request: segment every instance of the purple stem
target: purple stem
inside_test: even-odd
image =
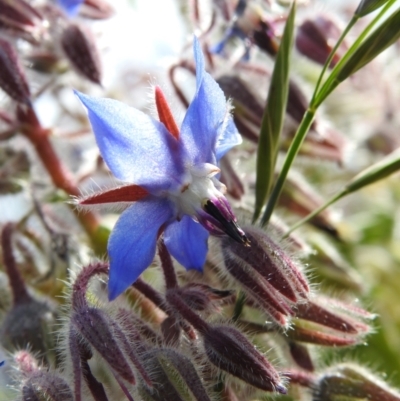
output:
[[[175,288],[178,286],[177,282],[177,278],[175,272],[173,264],[172,259],[164,242],[163,236],[158,241],[158,250],[164,275],[166,285],[166,289]]]
[[[11,223],[7,223],[4,227],[2,231],[1,242],[3,253],[3,260],[9,280],[10,285],[12,290],[13,298],[13,304],[15,305],[25,303],[31,301],[31,297],[27,291],[25,283],[16,265],[14,256],[12,250],[12,234],[15,226]]]

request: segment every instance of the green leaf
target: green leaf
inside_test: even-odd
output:
[[[257,156],[255,202],[255,208],[253,221],[257,220],[269,194],[272,184],[278,151],[279,139],[281,134],[287,103],[289,80],[289,73],[290,55],[293,44],[294,29],[295,23],[296,3],[294,2],[288,17],[283,35],[275,63],[263,116],[259,140]]]
[[[374,11],[384,5],[389,0],[362,0],[356,10],[355,13],[356,16],[363,17]]]
[[[396,42],[400,37],[400,9],[399,9],[385,20],[360,46],[348,60],[338,73],[336,79],[341,82],[370,62],[388,47]]]
[[[345,187],[346,193],[354,192],[364,187],[387,177],[400,169],[400,148],[393,152],[377,163],[366,169],[361,172],[352,179]]]
[[[398,9],[388,17],[382,21],[383,17],[396,0],[389,0],[385,6],[369,25],[365,29],[343,57],[335,67],[317,95],[313,98],[313,107],[318,107],[337,86],[342,82],[367,64],[400,38],[400,9]],[[371,34],[370,31],[379,23],[380,24]]]
[[[341,191],[336,194],[324,204],[294,225],[286,234],[286,236],[303,224],[311,219],[329,206],[341,199],[345,196],[371,184],[383,179],[400,170],[400,148],[399,148],[377,163],[364,170],[358,174],[349,182],[345,186]]]

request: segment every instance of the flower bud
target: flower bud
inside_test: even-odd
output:
[[[291,356],[298,366],[305,370],[310,372],[314,371],[314,365],[308,350],[306,346],[297,342],[289,341],[289,348]]]
[[[14,358],[19,372],[22,376],[20,382],[23,401],[33,401],[45,399],[51,401],[74,401],[73,393],[66,381],[61,377],[56,374],[49,371],[47,367],[43,368],[39,367],[37,360],[27,351],[18,351]]]
[[[22,65],[19,60],[17,52],[11,44],[7,40],[0,39],[0,88],[4,90],[9,96],[18,102],[30,105],[30,92],[29,88]]]
[[[263,107],[261,101],[249,87],[248,83],[243,80],[239,77],[235,75],[225,75],[216,80],[227,97],[232,99],[235,108],[235,112],[233,116],[235,123],[238,127],[242,135],[253,142],[257,142],[259,133],[258,133],[263,113]]]
[[[79,15],[88,18],[99,20],[107,19],[114,15],[115,11],[111,5],[105,0],[84,0],[82,5],[79,11]]]
[[[126,359],[125,354],[118,343],[110,326],[110,320],[103,312],[95,308],[90,307],[86,308],[81,308],[77,311],[74,312],[71,318],[71,323],[89,344],[94,347],[107,362],[114,371],[130,383],[135,383],[135,377]]]
[[[162,348],[151,351],[151,352],[157,359],[161,367],[172,382],[174,386],[179,392],[180,388],[182,392],[182,398],[186,398],[184,396],[188,389],[192,394],[195,400],[200,401],[210,401],[210,398],[205,390],[201,380],[195,368],[189,358],[182,355],[174,349],[166,348]],[[182,391],[182,383],[187,388]]]
[[[286,317],[293,314],[290,304],[275,290],[271,284],[260,275],[247,267],[240,259],[229,256],[227,252],[224,252],[224,263],[226,270],[237,282],[251,299],[257,303],[262,309],[265,312],[279,325],[286,325],[287,322]]]
[[[33,299],[28,292],[22,277],[18,270],[12,250],[12,235],[14,228],[10,223],[5,225],[2,231],[1,241],[4,265],[8,276],[13,296],[13,304],[11,309],[7,313],[2,321],[0,328],[0,342],[6,349],[25,348],[29,346],[31,350],[39,353],[42,358],[46,358],[52,354],[48,351],[53,348],[52,339],[50,333],[53,329],[54,317],[54,311],[52,306],[48,303]]]
[[[0,340],[2,345],[8,349],[23,348],[28,347],[33,351],[38,352],[41,357],[46,359],[52,356],[51,350],[53,349],[52,337],[50,333],[53,331],[54,318],[52,309],[48,304],[41,302],[32,299],[30,303],[25,303],[14,306],[6,315],[0,327]]]
[[[0,0],[0,21],[6,24],[23,26],[32,28],[36,26],[38,22],[42,19],[42,17],[35,8],[31,7],[26,1],[22,0],[14,0],[11,2],[7,0]]]
[[[91,32],[77,24],[70,23],[63,31],[61,37],[61,44],[65,54],[73,67],[75,68],[78,73],[96,84],[101,84],[101,66],[99,54],[93,37]]]
[[[316,401],[335,401],[339,399],[344,399],[354,401],[362,399],[381,401],[400,401],[400,394],[390,388],[382,381],[377,377],[373,375],[366,370],[354,364],[342,364],[331,368],[321,376],[319,380],[314,387],[313,399]]]
[[[242,334],[236,328],[225,326],[215,326],[204,332],[204,345],[207,357],[214,365],[253,386],[266,391],[276,391],[282,394],[287,393],[279,374],[266,358],[260,353],[256,349],[252,343]]]
[[[280,324],[285,324],[285,317],[293,314],[292,305],[298,302],[302,302],[307,298],[309,289],[307,282],[296,263],[264,232],[253,227],[246,227],[245,232],[251,244],[251,248],[246,248],[226,237],[221,240],[222,252],[226,269],[237,281],[251,298],[255,301]]]
[[[276,56],[279,48],[279,44],[275,33],[275,29],[272,24],[265,20],[260,20],[257,28],[253,31],[252,36],[255,43],[260,49],[264,51],[268,54],[272,56]]]
[[[139,373],[146,384],[151,386],[151,381],[135,348],[136,342],[131,343],[118,322],[110,317],[101,309],[89,306],[86,300],[86,292],[88,287],[89,281],[94,275],[108,272],[108,266],[104,264],[99,263],[90,265],[83,269],[77,277],[73,286],[72,301],[73,312],[70,320],[71,324],[70,329],[70,339],[71,355],[82,349],[78,344],[82,340],[89,345],[89,352],[92,346],[109,365],[116,374],[130,383],[136,383],[135,377],[130,364],[132,364]],[[79,360],[75,360],[75,366],[81,365]],[[125,315],[121,310],[119,316]]]
[[[333,21],[324,16],[320,16],[313,20],[307,20],[302,23],[298,29],[296,40],[296,46],[300,53],[318,63],[324,65],[332,49],[332,43],[334,43],[340,38],[340,30]],[[330,67],[334,67],[340,58],[339,54],[335,54],[331,62]]]
[[[346,308],[342,308],[340,312],[335,307],[336,300],[322,297],[318,297],[316,301],[310,301],[305,304],[301,304],[297,306],[296,317],[317,323],[328,328],[329,328],[346,333],[355,334],[360,334],[368,331],[369,327],[360,321],[355,320],[350,316],[346,316]],[[347,314],[351,315],[351,308]],[[366,315],[372,319],[372,315]]]
[[[298,305],[296,315],[297,319],[293,320],[293,327],[288,333],[289,338],[299,341],[329,346],[346,346],[359,343],[362,339],[371,329],[363,320],[372,319],[373,315],[357,307],[337,301],[336,299],[326,298],[321,296],[316,299],[305,304]]]

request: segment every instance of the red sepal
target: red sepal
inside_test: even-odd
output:
[[[102,204],[107,203],[128,202],[132,202],[140,200],[147,196],[149,193],[143,188],[137,185],[127,185],[100,192],[96,193],[80,200],[79,199],[79,204],[81,205]]]
[[[155,98],[159,119],[165,126],[170,133],[177,139],[179,139],[179,129],[176,123],[170,108],[164,95],[164,94],[159,86],[155,86]]]

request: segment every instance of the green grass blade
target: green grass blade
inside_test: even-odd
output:
[[[294,160],[297,155],[306,135],[308,132],[315,116],[315,109],[308,109],[305,114],[301,122],[290,146],[287,153],[286,158],[283,165],[269,199],[265,211],[261,220],[261,226],[265,226],[269,221],[280,195],[287,176]]]
[[[327,79],[319,90],[318,94],[314,94],[311,106],[316,109],[329,95],[340,83],[337,79],[338,74],[347,63],[351,59],[356,60],[353,55],[357,52],[376,25],[380,23],[387,12],[396,2],[398,0],[389,0],[380,11],[372,21],[371,21],[360,35],[350,47],[346,53],[336,65]],[[386,23],[384,21],[383,25]]]
[[[373,32],[367,38],[347,61],[338,73],[336,78],[340,83],[370,62],[388,47],[396,42],[400,37],[400,9],[399,9],[391,15]]]
[[[345,196],[354,192],[364,187],[383,179],[400,170],[400,149],[393,152],[380,161],[359,173],[349,182],[345,186],[341,191],[336,194],[324,204],[320,207],[295,224],[286,234],[286,236],[299,227],[317,215],[331,205]]]
[[[384,5],[389,0],[362,0],[359,5],[354,14],[360,17],[363,17],[374,11]]]
[[[256,221],[260,214],[262,208],[265,203],[272,185],[278,150],[279,140],[281,134],[287,103],[289,80],[289,73],[290,55],[293,44],[294,29],[295,23],[296,3],[294,2],[288,17],[283,35],[275,63],[263,116],[259,140],[257,156],[255,200],[255,209],[252,221]]]

